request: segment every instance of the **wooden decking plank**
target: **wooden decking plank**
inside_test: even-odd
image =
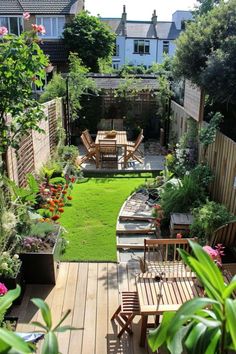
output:
[[[90,263],[89,266],[88,274],[87,297],[85,313],[84,330],[83,340],[82,347],[82,354],[90,354],[95,353],[95,341],[96,321],[96,317],[97,295],[97,263]]]
[[[67,325],[71,326],[72,324],[73,315],[76,290],[77,283],[78,269],[78,263],[70,263],[69,265],[68,276],[66,285],[66,289],[64,297],[64,301],[62,311],[62,313],[64,313],[69,309],[71,309],[71,313],[68,316],[63,323],[63,325]],[[66,332],[58,334],[58,341],[61,354],[65,354],[69,353],[68,348],[69,350],[70,331],[66,331]]]
[[[77,281],[77,286],[74,306],[72,326],[79,329],[71,332],[70,339],[69,354],[80,354],[82,349],[82,343],[84,328],[85,309],[86,305],[87,288],[88,272],[88,263],[79,263],[79,269]]]
[[[106,263],[99,263],[98,266],[98,278],[97,301],[97,312],[96,335],[96,342],[95,353],[106,353],[107,348],[107,344],[108,314],[108,292],[107,283],[108,271]]]

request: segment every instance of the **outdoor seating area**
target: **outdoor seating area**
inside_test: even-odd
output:
[[[127,138],[127,132],[123,130],[110,130],[112,131],[99,130],[96,135],[95,142],[92,138],[87,128],[81,135],[81,143],[84,144],[78,147],[81,154],[79,161],[81,168],[86,171],[98,170],[112,170],[114,171],[131,170],[139,172],[144,171],[158,171],[163,169],[164,160],[160,149],[156,149],[156,154],[145,153],[144,148],[142,144],[144,137],[142,128],[135,141],[129,141]]]

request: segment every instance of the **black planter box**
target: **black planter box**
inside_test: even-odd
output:
[[[20,296],[12,303],[15,305],[19,305],[21,302],[24,294],[25,288],[25,282],[22,271],[22,266],[21,269],[18,274],[16,278],[5,278],[4,276],[0,276],[0,282],[4,284],[8,290],[12,290],[16,288],[17,284],[18,285],[21,287],[21,291]]]
[[[41,252],[33,253],[21,253],[20,256],[22,263],[23,272],[26,283],[41,284],[55,284],[59,268],[60,260],[61,246],[60,229],[57,235],[56,242],[53,248],[51,253],[39,253]]]

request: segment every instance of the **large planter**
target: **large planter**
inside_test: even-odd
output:
[[[2,276],[0,276],[0,282],[5,284],[4,285],[7,287],[8,290],[12,290],[16,288],[17,284],[18,285],[21,287],[21,291],[20,295],[13,303],[13,304],[18,305],[21,303],[24,293],[25,289],[25,280],[22,271],[22,266],[21,269],[17,275],[16,278],[9,278]]]
[[[51,251],[52,252],[46,253],[39,252],[35,253],[27,253],[22,252],[20,255],[20,259],[22,260],[22,264],[23,272],[26,283],[43,284],[55,284],[59,268],[60,263],[61,243],[60,232],[60,228],[56,237],[56,242],[54,246]]]

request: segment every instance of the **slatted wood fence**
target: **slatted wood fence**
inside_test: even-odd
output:
[[[236,187],[235,183],[236,173],[236,142],[235,142],[223,134],[218,132],[216,136],[215,142],[209,146],[207,153],[206,159],[208,164],[216,177],[211,185],[210,190],[212,198],[216,201],[225,204],[232,213],[236,214]]]
[[[18,185],[23,186],[27,183],[25,179],[27,173],[37,171],[41,168],[41,166],[49,160],[55,150],[57,142],[57,122],[60,116],[63,120],[64,112],[62,99],[57,99],[43,104],[43,107],[46,118],[47,119],[40,122],[39,127],[44,130],[45,133],[39,133],[35,131],[30,131],[28,135],[23,137],[19,148],[17,152],[10,148],[7,155],[7,162],[8,174],[11,179],[15,181]]]

